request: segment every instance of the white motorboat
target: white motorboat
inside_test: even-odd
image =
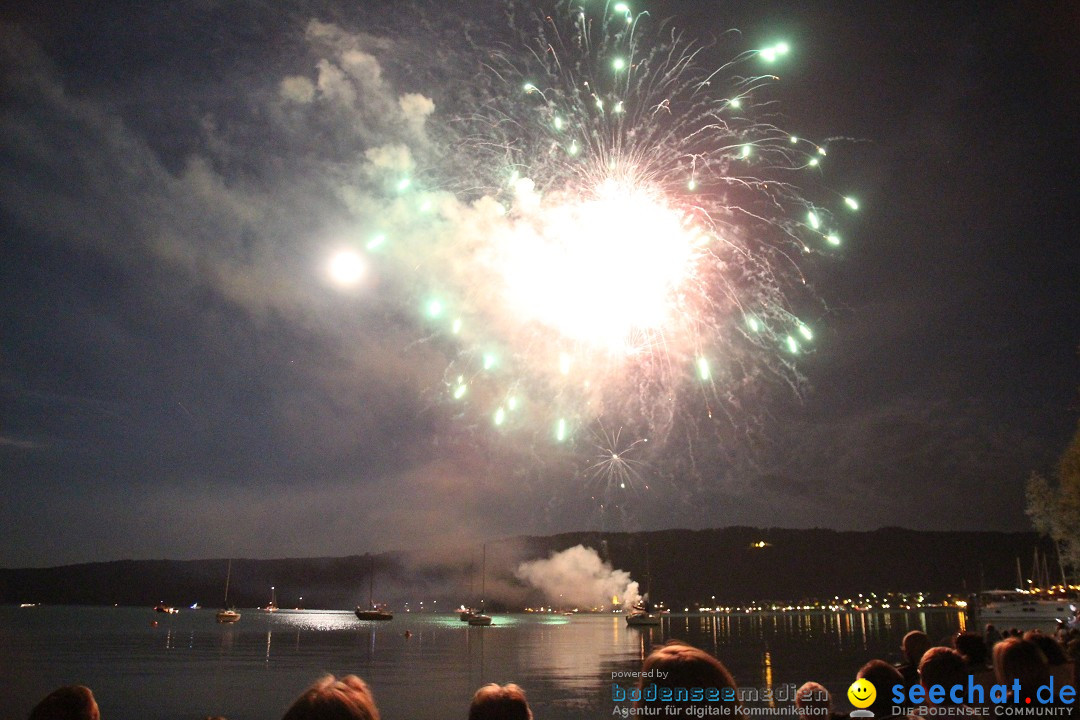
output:
[[[1076,614],[1076,605],[1074,601],[1063,597],[1055,597],[1015,590],[996,590],[983,592],[980,596],[977,611],[980,624],[992,624],[999,630],[1014,628],[1025,630],[1054,628],[1059,622],[1069,622]]]

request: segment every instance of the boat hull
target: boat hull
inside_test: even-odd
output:
[[[393,619],[393,615],[391,612],[377,609],[365,610],[360,608],[356,608],[355,613],[359,620],[368,621],[388,621]]]
[[[992,624],[999,629],[1015,628],[1024,630],[1053,628],[1060,622],[1067,622],[1076,615],[1075,600],[1068,598],[1052,598],[1040,597],[1027,594],[994,591],[985,594],[977,610],[977,619],[980,624]]]
[[[492,623],[492,617],[481,614],[476,614],[469,618],[467,623],[471,626],[490,626]]]
[[[658,613],[642,612],[635,612],[626,616],[626,622],[628,626],[657,626],[661,624],[661,617]]]
[[[237,612],[229,610],[221,610],[216,615],[216,619],[218,623],[229,624],[237,622],[241,619],[241,614]]]
[[[979,621],[984,624],[992,624],[999,629],[1006,629],[1014,627],[1021,629],[1044,629],[1048,626],[1052,626],[1059,621],[1066,621],[1074,615],[1067,603],[1040,603],[1036,605],[1029,604],[1020,606],[1000,607],[985,607],[980,609]]]

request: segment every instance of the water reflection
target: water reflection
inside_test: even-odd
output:
[[[764,687],[770,691],[769,697],[772,698],[773,681],[771,653],[767,650],[763,653],[762,660],[762,664],[764,680]],[[775,706],[775,703],[771,698],[768,705]]]
[[[352,611],[280,610],[274,613],[265,613],[265,617],[269,625],[276,628],[312,631],[327,631],[351,629],[357,627],[360,623]]]
[[[444,717],[448,698],[465,706],[474,689],[487,682],[519,681],[551,720],[609,715],[611,673],[635,671],[654,648],[674,638],[702,647],[721,659],[742,687],[774,689],[815,679],[841,696],[860,665],[872,657],[898,661],[900,638],[910,629],[920,629],[936,640],[963,628],[963,616],[954,612],[808,612],[666,615],[660,626],[628,627],[622,615],[498,615],[492,627],[470,627],[455,615],[404,614],[382,624],[360,622],[351,611],[280,611],[274,614],[248,610],[237,625],[217,625],[213,611],[185,612],[148,627],[147,613],[134,609],[43,609],[41,619],[0,621],[6,646],[25,675],[45,676],[54,667],[77,666],[80,681],[113,687],[116,716],[139,716],[124,710],[123,680],[132,676],[149,677],[162,694],[184,686],[188,705],[170,708],[169,717],[194,716],[227,709],[221,700],[239,686],[273,686],[275,706],[252,710],[252,716],[272,716],[320,672],[359,673],[375,687],[386,717]],[[132,690],[131,709],[141,700]]]

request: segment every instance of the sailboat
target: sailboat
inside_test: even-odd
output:
[[[217,612],[216,617],[218,623],[234,623],[240,620],[241,616],[236,610],[229,607],[228,599],[229,587],[231,576],[231,557],[228,562],[226,583],[225,588],[225,600],[223,608]]]
[[[469,626],[490,626],[492,623],[492,618],[483,612],[484,608],[486,589],[486,543],[483,547],[482,566],[482,585],[480,605],[480,610],[477,612],[472,612],[467,619]]]
[[[655,609],[648,599],[651,592],[651,575],[649,567],[649,557],[648,548],[646,544],[646,593],[644,597],[634,604],[630,611],[626,616],[626,622],[628,626],[656,626],[661,624],[661,615]]]
[[[265,612],[275,612],[279,609],[276,603],[276,595],[275,586],[271,586],[271,598],[269,604],[265,608]]]
[[[469,592],[468,596],[472,602],[475,598],[474,588],[475,572],[474,555],[470,556],[469,571]],[[466,622],[477,614],[475,607],[462,605],[458,608],[459,618],[460,622]]]
[[[363,609],[358,605],[354,611],[358,619],[366,621],[388,621],[393,619],[393,613],[388,610],[384,604],[376,605],[373,600],[374,559],[372,556],[369,571],[369,609]]]

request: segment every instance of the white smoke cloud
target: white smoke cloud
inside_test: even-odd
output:
[[[552,554],[550,558],[521,563],[515,573],[518,578],[543,592],[549,602],[560,607],[592,608],[611,605],[613,596],[618,598],[618,603],[627,609],[640,600],[638,583],[630,578],[629,572],[616,569],[602,559],[594,549],[578,545],[561,552]]]
[[[288,76],[281,81],[279,88],[280,96],[284,99],[301,104],[309,104],[314,100],[315,94],[315,86],[308,78],[301,76]]]
[[[365,153],[365,157],[371,165],[372,169],[395,172],[409,172],[414,168],[414,162],[409,149],[406,145],[396,144],[370,148]]]
[[[427,117],[435,111],[435,104],[430,98],[418,93],[407,93],[399,97],[398,104],[407,121],[416,134],[422,134]]]

